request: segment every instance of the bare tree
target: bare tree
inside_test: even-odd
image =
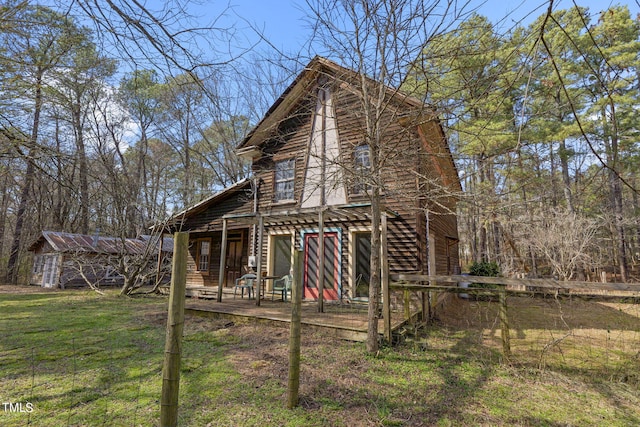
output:
[[[413,62],[430,38],[454,24],[461,18],[463,10],[458,9],[455,1],[434,1],[428,2],[409,0],[373,1],[366,0],[345,2],[337,0],[307,1],[314,34],[309,43],[310,49],[319,49],[324,55],[346,67],[357,71],[359,77],[350,83],[356,88],[360,107],[355,113],[361,120],[360,139],[370,148],[370,156],[365,183],[371,203],[371,247],[367,350],[374,354],[378,349],[378,336],[377,319],[379,307],[381,278],[380,239],[381,212],[386,191],[397,191],[389,177],[394,161],[412,154],[397,152],[385,142],[389,136],[391,122],[387,121],[389,111],[397,100],[396,96],[402,97],[407,95],[389,93],[403,82]],[[426,105],[422,111],[414,112],[413,116],[405,119],[417,126],[428,114]],[[354,170],[350,165],[343,170]],[[418,99],[425,99],[423,92]]]
[[[97,237],[92,247],[80,247],[66,253],[64,263],[65,275],[61,278],[61,282],[68,282],[80,280],[97,292],[102,292],[105,286],[120,284],[120,295],[130,295],[137,292],[153,293],[163,284],[168,283],[171,266],[172,243],[162,236],[162,227],[158,227],[153,235],[147,235],[136,238],[108,237]]]
[[[17,209],[12,243],[7,265],[6,280],[10,283],[16,283],[19,257],[23,244],[23,228],[27,212],[30,207],[32,185],[35,177],[41,119],[44,102],[44,89],[52,72],[65,64],[76,43],[82,36],[77,26],[71,21],[49,9],[41,7],[21,8],[21,16],[14,18],[22,24],[2,36],[4,44],[11,49],[3,59],[12,64],[13,76],[21,81],[22,85],[15,85],[15,98],[26,100],[31,112],[27,115],[31,121],[26,127],[30,128],[30,134],[25,145],[24,159],[26,166],[20,192],[20,197]],[[11,122],[2,126],[13,126]]]
[[[521,231],[526,234],[522,239],[529,242],[544,261],[550,265],[553,273],[559,280],[566,281],[574,279],[579,271],[583,271],[593,264],[593,247],[598,243],[597,232],[601,225],[596,221],[566,210],[559,210],[550,215],[538,215],[539,222],[531,224],[528,220],[522,223],[528,225]]]

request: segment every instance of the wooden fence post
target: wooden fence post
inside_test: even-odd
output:
[[[292,409],[298,405],[299,395],[300,363],[301,333],[301,317],[302,295],[302,252],[297,250],[294,255],[292,289],[291,301],[292,307],[289,347],[289,367],[288,390],[287,408]]]
[[[510,334],[508,318],[507,309],[507,302],[506,289],[502,288],[499,292],[499,308],[501,327],[501,335],[503,350],[503,355],[506,361],[510,360],[511,355],[510,342]]]
[[[186,285],[186,270],[189,234],[182,232],[174,233],[174,248],[172,264],[172,272],[169,307],[166,332],[161,403],[160,426],[165,427],[173,427],[178,425],[178,404],[182,337],[184,324],[185,291]]]

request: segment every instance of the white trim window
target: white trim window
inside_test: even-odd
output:
[[[274,190],[274,201],[287,201],[294,200],[295,163],[295,158],[289,158],[291,159],[282,160],[275,163]]]
[[[269,269],[270,275],[273,275],[281,277],[290,273],[293,262],[292,257],[293,252],[292,249],[294,245],[293,237],[294,233],[273,233],[269,235],[270,243],[268,249],[268,258],[270,261],[270,265]]]
[[[204,274],[209,274],[209,268],[211,249],[211,238],[205,238],[203,239],[198,239],[197,242],[196,265],[196,270]]]
[[[365,144],[354,147],[354,174],[355,172],[354,183],[352,190],[352,194],[364,194],[370,190],[372,186],[368,183],[371,170],[370,146],[366,144]]]

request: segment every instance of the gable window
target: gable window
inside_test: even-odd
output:
[[[275,201],[279,201],[294,200],[294,189],[295,167],[295,159],[292,158],[276,162],[275,167]]]
[[[371,186],[368,181],[371,169],[370,146],[365,144],[354,147],[354,171],[355,177],[352,189],[353,194],[363,194],[370,190]]]
[[[197,240],[196,265],[198,271],[203,272],[208,274],[209,269],[210,257],[211,245],[211,241],[208,237],[207,239],[201,239]]]

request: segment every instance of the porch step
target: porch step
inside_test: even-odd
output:
[[[188,297],[199,299],[216,299],[218,294],[216,287],[187,287],[184,294]]]

